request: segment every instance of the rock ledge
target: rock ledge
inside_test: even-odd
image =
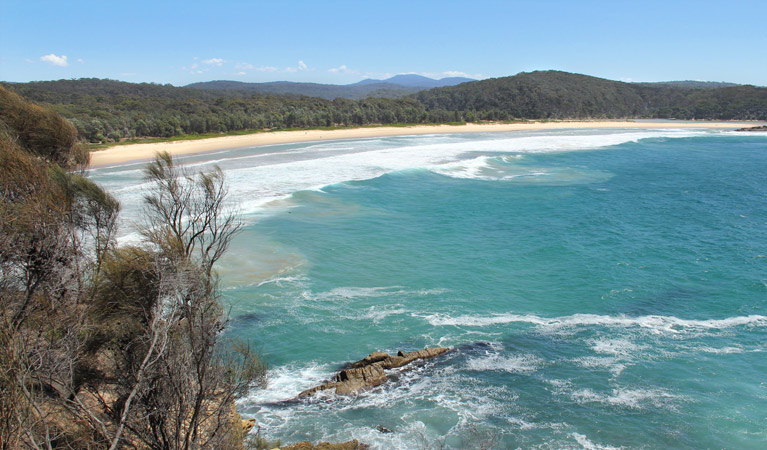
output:
[[[337,395],[350,395],[380,385],[389,379],[389,375],[385,371],[390,369],[402,367],[418,360],[429,359],[445,353],[451,350],[451,348],[435,347],[407,353],[400,351],[395,357],[383,352],[376,352],[372,353],[362,360],[349,364],[345,369],[340,371],[333,379],[319,386],[305,390],[298,395],[298,399],[306,398],[320,391],[334,389]]]

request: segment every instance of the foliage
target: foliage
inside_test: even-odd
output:
[[[414,95],[429,112],[437,110],[460,111],[465,120],[507,120],[516,118],[535,119],[594,119],[659,118],[724,120],[767,120],[767,89],[752,86],[712,87],[708,85],[681,84],[627,83],[556,71],[542,71],[522,74],[510,77],[492,79],[424,91]]]
[[[241,448],[242,439],[233,399],[264,379],[265,365],[247,346],[220,341],[226,320],[220,305],[214,264],[223,254],[239,227],[236,212],[227,208],[225,180],[220,170],[196,175],[176,166],[168,155],[161,155],[146,171],[154,187],[146,195],[148,229],[145,242],[138,246],[118,248],[114,240],[119,203],[90,180],[64,169],[82,166],[73,127],[47,109],[27,103],[1,89],[4,116],[0,116],[0,235],[0,449],[41,448],[113,449],[131,446],[159,449]]]
[[[77,141],[77,131],[65,120],[50,108],[43,107],[26,102],[18,95],[5,89],[0,85],[0,133],[4,134],[7,139],[38,156],[68,169],[86,166],[88,161],[87,148]]]
[[[76,127],[79,135],[89,142],[110,142],[141,137],[170,137],[188,134],[221,133],[250,129],[273,129],[348,126],[357,126],[369,124],[422,123],[428,120],[428,115],[416,101],[408,98],[398,99],[371,98],[357,101],[338,98],[332,101],[319,98],[289,96],[261,95],[245,92],[216,91],[149,84],[134,84],[109,80],[83,79],[5,85],[30,100],[47,103]]]
[[[353,100],[339,96],[327,85],[292,83],[253,84],[218,81],[183,88],[156,84],[135,84],[110,80],[88,79],[24,83],[7,83],[6,87],[33,101],[48,104],[76,127],[79,136],[92,143],[116,142],[145,137],[169,138],[176,136],[251,130],[358,126],[375,124],[472,122],[477,121],[506,121],[518,119],[591,119],[658,118],[725,120],[767,120],[767,88],[716,83],[675,82],[667,83],[627,83],[556,71],[543,71],[442,87],[406,95],[409,91],[383,84],[365,83],[343,87],[365,89],[368,97]],[[301,91],[317,96],[311,97],[284,93]]]

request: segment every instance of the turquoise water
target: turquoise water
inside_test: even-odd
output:
[[[267,354],[271,366],[269,387],[254,391],[238,405],[243,416],[256,418],[266,436],[284,441],[360,439],[378,449],[435,448],[442,439],[448,448],[468,448],[487,438],[498,448],[706,448],[757,449],[767,444],[767,136],[698,131],[589,131],[404,137],[267,147],[188,158],[186,163],[203,166],[213,160],[224,168],[247,223],[221,267],[225,300],[232,312],[229,334],[251,340]],[[300,403],[282,403],[329,377],[344,363],[377,351],[413,350],[435,345],[455,346],[457,351],[401,374],[397,380],[352,398],[323,397]],[[92,176],[124,200],[127,217],[136,217],[140,191],[138,165],[94,170]],[[125,225],[122,239],[131,241],[133,231]],[[380,425],[395,431],[384,435],[375,429]]]

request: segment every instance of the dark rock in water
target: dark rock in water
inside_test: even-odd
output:
[[[376,427],[377,431],[381,432],[382,433],[393,433],[393,431],[392,430],[387,428],[380,425]]]
[[[470,352],[478,350],[486,350],[492,348],[492,343],[485,341],[478,341],[473,343],[460,345],[461,346],[456,347],[456,350],[462,352]]]
[[[418,360],[429,359],[450,351],[450,348],[437,347],[406,353],[399,351],[395,357],[383,352],[375,352],[361,360],[348,365],[336,375],[334,379],[316,387],[301,392],[297,398],[301,399],[312,395],[320,391],[334,389],[337,395],[350,395],[379,385],[387,381],[391,377],[384,371],[392,369],[402,367]]]
[[[256,322],[262,320],[263,315],[258,313],[246,313],[240,315],[233,318],[232,321],[238,323],[245,323]]]
[[[767,131],[767,125],[763,126],[759,126],[751,127],[736,129],[735,131],[741,132],[766,131]]]

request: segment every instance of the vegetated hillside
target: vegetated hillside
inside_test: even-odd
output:
[[[690,86],[660,85],[626,83],[582,75],[556,71],[541,71],[500,78],[479,81],[421,92],[413,95],[429,111],[438,110],[457,111],[467,120],[507,120],[515,118],[540,119],[641,118],[666,118],[723,120],[738,119],[742,120],[767,119],[767,89],[751,86],[739,86],[715,88],[695,88]]]
[[[408,87],[386,82],[380,82],[362,85],[340,85],[309,83],[286,82],[248,83],[244,82],[220,80],[216,81],[194,83],[184,87],[194,89],[201,89],[226,92],[230,95],[239,95],[246,93],[268,95],[284,95],[317,97],[329,100],[337,98],[358,99],[374,96],[389,98],[399,98],[422,90],[425,88]]]
[[[344,126],[356,126],[373,124],[471,122],[525,119],[592,119],[659,118],[724,120],[767,120],[767,88],[750,86],[698,87],[692,85],[627,83],[556,71],[520,73],[515,76],[470,82],[418,92],[402,98],[329,99],[294,95],[268,95],[252,92],[233,82],[210,82],[218,89],[196,89],[144,83],[138,84],[108,80],[88,79],[25,83],[6,83],[6,87],[33,101],[48,104],[75,126],[80,136],[91,142],[110,142],[139,137],[171,137],[185,134],[230,132],[239,130]],[[362,87],[377,87],[382,93],[379,83],[362,83]]]
[[[396,99],[373,98],[357,101],[339,98],[333,101],[314,97],[263,95],[246,92],[232,92],[174,87],[170,85],[138,84],[110,80],[81,79],[26,83],[7,83],[6,87],[33,101],[48,104],[75,126],[82,137],[91,142],[104,142],[139,137],[170,137],[184,134],[225,132],[250,129],[338,126],[353,126],[369,124],[420,123],[430,120],[423,108],[416,100],[410,98]]]
[[[332,100],[336,98],[361,99],[369,97],[390,98],[397,98],[435,87],[451,86],[474,80],[468,78],[456,77],[445,78],[437,80],[414,74],[398,75],[384,80],[368,79],[348,85],[341,85],[310,83],[301,83],[284,81],[260,83],[250,83],[224,80],[195,83],[185,86],[189,88],[224,91],[234,95],[244,92],[263,94],[286,95],[317,97]]]

